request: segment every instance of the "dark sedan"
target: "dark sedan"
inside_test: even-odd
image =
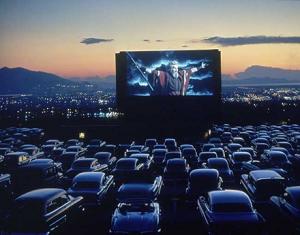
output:
[[[197,202],[202,218],[210,234],[231,234],[238,231],[240,235],[250,231],[252,232],[249,234],[256,234],[258,229],[261,229],[260,225],[264,224],[264,219],[253,207],[250,198],[244,192],[237,190],[227,190],[223,191],[209,191],[207,201],[204,197],[200,197]]]

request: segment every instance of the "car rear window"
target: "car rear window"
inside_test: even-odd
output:
[[[212,207],[212,211],[215,212],[223,213],[228,212],[234,213],[235,212],[251,212],[252,210],[251,206],[247,204],[237,203],[217,203],[219,204],[214,204]]]

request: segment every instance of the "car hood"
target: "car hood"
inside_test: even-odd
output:
[[[113,231],[118,232],[147,232],[156,231],[158,230],[159,218],[157,214],[152,212],[147,213],[141,212],[129,212],[125,213],[116,213],[113,218],[112,229]]]

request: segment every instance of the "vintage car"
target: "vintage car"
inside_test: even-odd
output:
[[[286,148],[282,147],[280,147],[272,146],[269,150],[265,150],[265,152],[272,151],[280,151],[284,153],[288,158],[292,157],[292,156]]]
[[[54,161],[58,161],[61,155],[65,152],[65,148],[59,148],[61,147],[54,149],[51,154],[50,156],[49,154],[49,158],[53,159]]]
[[[33,160],[29,163],[32,164],[54,164],[57,168],[58,171],[62,173],[63,171],[62,164],[61,162],[57,162],[52,159],[46,158],[41,158]]]
[[[261,155],[261,163],[264,168],[280,168],[285,170],[288,172],[290,172],[292,168],[292,164],[288,159],[288,158],[284,152],[280,151],[276,151],[272,150],[273,151],[265,151],[265,153]]]
[[[223,145],[221,138],[217,137],[211,137],[208,142],[210,144],[214,144],[216,148],[217,147],[222,147]]]
[[[151,152],[156,144],[158,144],[157,139],[153,138],[149,138],[145,140],[144,146],[149,148],[150,153]]]
[[[136,154],[141,153],[139,150],[135,149],[130,149],[132,150],[128,149],[127,149],[124,154],[124,157],[129,157],[133,154]]]
[[[180,151],[181,151],[187,148],[193,148],[195,147],[191,144],[181,144],[179,147]]]
[[[233,153],[234,152],[238,151],[242,146],[241,144],[237,143],[229,143],[228,145],[224,147],[225,151],[225,155],[228,157],[230,157]]]
[[[82,142],[77,139],[70,139],[65,142],[65,147],[68,148],[70,146],[83,146],[83,142]]]
[[[46,141],[45,141],[44,145],[55,145],[57,147],[62,147],[64,143],[63,141],[59,141],[58,139],[50,139]]]
[[[241,174],[244,173],[244,168],[243,170],[244,163],[251,162],[252,160],[251,154],[248,152],[242,152],[238,151],[240,152],[234,152],[229,158],[229,163],[235,175],[239,179]]]
[[[234,137],[232,141],[233,143],[237,143],[243,146],[245,146],[246,142],[245,142],[244,138],[240,137]]]
[[[166,149],[167,151],[167,146],[164,144],[157,144],[155,145],[154,145],[153,149]]]
[[[180,197],[185,195],[185,193],[188,181],[189,172],[189,168],[185,159],[170,159],[171,160],[168,160],[165,169],[164,167],[163,178],[163,184],[162,191],[161,193],[163,197],[168,198]]]
[[[134,158],[122,158],[117,161],[116,166],[111,172],[114,176],[114,178],[116,185],[120,185],[120,184],[132,181],[137,179],[138,171],[140,171],[143,166],[143,164],[139,164],[138,161],[138,159]]]
[[[47,157],[51,155],[52,151],[56,149],[57,148],[56,145],[50,144],[48,145],[43,145],[41,146],[41,150],[44,154],[45,157]]]
[[[129,143],[125,144],[118,144],[116,150],[116,156],[118,159],[126,155],[125,154],[125,153],[130,147],[133,143]]]
[[[210,152],[214,152],[217,153],[217,157],[220,157],[225,158],[225,151],[222,149],[224,148],[218,147],[214,148],[212,148],[208,151]]]
[[[182,158],[182,153],[179,151],[170,151],[166,153],[165,156],[164,160],[163,161],[163,165],[165,166],[168,160],[172,159],[181,158]]]
[[[193,147],[187,147],[183,149],[182,150],[182,154],[183,158],[185,158],[186,159],[189,166],[193,169],[197,168],[198,166],[198,157],[196,149]]]
[[[86,152],[86,148],[84,148],[81,146],[70,146],[68,147],[67,147],[65,151],[66,153],[69,152],[76,152],[81,156]]]
[[[54,187],[58,187],[62,178],[62,175],[60,166],[56,164],[53,160],[49,159],[38,159],[34,160],[27,164],[18,168],[15,173],[13,178],[14,182],[14,192],[18,194],[27,192],[35,189],[42,188]]]
[[[39,233],[48,234],[54,230],[59,230],[67,221],[72,222],[72,218],[76,218],[81,210],[81,203],[83,198],[80,196],[75,198],[67,194],[66,190],[55,188],[45,188],[31,191],[22,195],[15,199],[13,210],[8,217],[7,224],[7,231],[5,232],[20,234],[20,233],[29,234]]]
[[[223,191],[212,191],[208,193],[207,199],[200,197],[197,202],[201,217],[208,230],[209,234],[258,234],[262,231],[263,225],[265,221],[263,217],[253,208],[251,201],[247,194],[241,191],[237,190],[225,190]]]
[[[167,147],[168,151],[175,151],[179,150],[177,148],[177,143],[175,139],[173,138],[166,138],[164,141],[164,145]]]
[[[96,158],[101,165],[107,165],[109,171],[113,169],[113,167],[114,169],[116,164],[117,158],[112,155],[112,153],[108,152],[98,152],[92,157],[95,158]]]
[[[243,174],[241,177],[241,184],[243,188],[247,193],[251,199],[253,203],[258,204],[256,205],[263,204],[269,204],[269,200],[271,196],[279,196],[283,194],[285,186],[285,179],[281,175],[276,172],[272,170],[254,170],[248,174]]]
[[[70,170],[70,168],[74,161],[78,159],[80,157],[78,153],[76,152],[65,152],[59,156],[57,160],[62,163],[62,167],[64,172],[66,172],[69,168]]]
[[[233,186],[235,182],[234,174],[232,170],[230,168],[227,160],[223,158],[211,158],[207,160],[207,163],[204,163],[202,164],[203,168],[215,169],[218,170],[218,171],[223,182],[222,184],[225,188],[228,187]]]
[[[88,143],[87,147],[89,145],[103,147],[106,143],[107,142],[100,139],[91,139]]]
[[[252,159],[256,159],[257,158],[256,153],[252,147],[243,147],[238,150],[241,152],[246,152],[250,153]]]
[[[232,139],[233,137],[231,132],[223,132],[220,137],[222,142],[223,143],[227,144],[232,142]]]
[[[198,162],[198,166],[202,166],[202,164],[208,161],[208,159],[212,158],[216,158],[218,157],[216,152],[212,152],[208,151],[210,152],[201,152],[199,153]]]
[[[239,136],[244,139],[246,145],[247,143],[247,145],[250,144],[251,140],[250,134],[248,132],[244,131],[242,132],[240,132]]]
[[[214,169],[195,169],[190,172],[188,186],[186,190],[186,195],[188,200],[192,200],[192,201],[196,199],[200,196],[204,196],[206,197],[208,192],[214,190],[221,190],[222,179],[219,177],[219,173],[218,170]]]
[[[114,181],[113,180],[113,176],[110,175],[106,176],[106,174],[102,172],[84,172],[77,175],[73,178],[72,186],[68,189],[68,193],[74,197],[78,196],[82,196],[84,200],[83,201],[83,206],[97,206],[103,203],[113,186]]]
[[[138,159],[138,164],[142,164],[142,168],[140,169],[147,171],[150,169],[152,162],[152,156],[151,158],[150,154],[146,153],[137,153],[130,155],[130,158],[134,158]]]
[[[145,146],[143,145],[134,144],[132,145],[127,149],[130,150],[139,150],[137,151],[142,152]]]
[[[277,145],[278,142],[284,142],[288,141],[287,137],[285,136],[279,137],[281,136],[276,136],[272,138],[271,141],[271,142],[273,145]]]
[[[257,143],[254,145],[254,149],[256,153],[257,157],[257,159],[260,159],[260,157],[265,151],[266,150],[270,148],[270,146],[266,143]]]
[[[28,153],[24,152],[10,152],[4,156],[4,159],[1,165],[1,172],[4,173],[9,173],[13,174],[17,168],[18,168],[21,166],[29,163],[31,159]]]
[[[32,144],[24,144],[20,146],[19,149],[20,150],[22,150],[26,148],[37,147],[36,145]]]
[[[40,151],[41,150],[37,147],[26,147],[28,148],[23,148],[22,151],[27,152],[31,158],[31,159],[35,159],[42,158],[44,155],[44,153]]]
[[[153,164],[152,164],[155,171],[160,172],[162,171],[163,167],[163,162],[165,158],[166,152],[167,154],[167,149],[153,149],[152,153],[153,159]]]
[[[215,148],[216,146],[214,144],[210,143],[207,143],[203,144],[203,145],[201,149],[201,152],[208,152],[211,148]]]
[[[117,146],[113,144],[108,144],[104,145],[102,150],[100,150],[104,152],[108,152],[111,153],[114,157],[116,153]]]
[[[157,234],[161,231],[160,224],[160,209],[159,205],[156,201],[158,191],[157,189],[158,185],[154,182],[153,184],[145,184],[141,183],[137,184],[123,184],[119,189],[117,198],[119,203],[112,216],[112,219],[110,231],[111,234]]]
[[[85,157],[93,157],[96,153],[101,151],[102,147],[101,147],[98,145],[87,145],[86,148],[86,152],[84,154]]]
[[[69,170],[68,169],[65,173],[64,179],[63,177],[65,187],[66,186],[69,186],[71,183],[74,177],[80,173],[85,172],[106,172],[108,171],[108,167],[109,166],[100,164],[96,158],[79,158],[73,162]]]
[[[153,179],[148,181],[149,182],[132,182],[123,184],[118,188],[117,195],[117,200],[120,202],[130,202],[134,203],[135,202],[139,202],[139,199],[143,200],[146,198],[154,200],[156,200],[159,195],[161,191],[162,183],[162,176],[158,176]]]
[[[285,225],[285,228],[291,228],[299,233],[300,231],[300,186],[294,186],[290,187],[286,187],[284,194],[281,196],[274,196],[270,197],[271,203],[276,210],[276,212],[279,218],[278,219],[281,223]]]
[[[290,154],[294,154],[295,151],[292,145],[292,144],[287,141],[280,141],[279,143],[278,141],[276,145],[279,147],[282,147],[288,150]]]

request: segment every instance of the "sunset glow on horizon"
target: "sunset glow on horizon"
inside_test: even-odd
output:
[[[156,0],[149,1],[127,0],[121,1],[115,0],[63,1],[59,0],[47,1],[30,0],[26,1],[16,0],[0,0],[0,51],[0,67],[22,67],[33,70],[49,72],[65,77],[86,77],[99,76],[103,77],[115,74],[115,52],[130,50],[186,50],[217,49],[221,50],[222,74],[233,74],[243,71],[251,65],[259,65],[296,70],[300,70],[300,42],[298,38],[300,34],[300,1],[293,0],[257,0],[249,1],[231,0],[226,2],[219,0],[211,1],[187,0],[189,1],[175,0],[162,1]],[[234,38],[235,45],[220,44],[203,40],[212,37],[219,37],[226,42],[226,38]],[[253,40],[252,36],[267,36],[267,41],[263,43]],[[239,37],[245,37],[246,45],[240,45]],[[284,42],[279,43],[272,37],[277,37]],[[291,42],[286,42],[286,37],[292,37]]]

